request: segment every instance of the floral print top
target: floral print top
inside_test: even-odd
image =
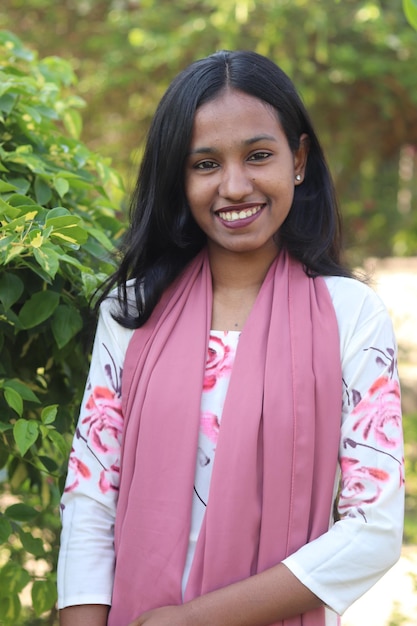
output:
[[[343,378],[343,397],[338,472],[334,481],[335,511],[329,511],[329,531],[283,561],[299,579],[327,604],[325,626],[337,625],[339,615],[378,580],[399,557],[402,535],[404,484],[400,395],[396,357],[396,346],[391,323],[383,304],[372,290],[355,280],[329,276],[326,280],[338,320]],[[61,505],[63,527],[58,570],[59,607],[88,603],[111,604],[112,581],[114,561],[113,530],[119,479],[120,444],[123,425],[121,406],[121,381],[124,357],[132,332],[119,326],[110,315],[111,301],[103,303],[96,335],[91,366],[69,462],[67,482]],[[201,405],[199,444],[197,458],[191,534],[184,578],[186,582],[207,500],[223,405],[239,340],[239,332],[211,331]]]

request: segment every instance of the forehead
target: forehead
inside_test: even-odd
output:
[[[213,99],[205,103],[198,108],[194,117],[192,143],[203,138],[226,137],[231,134],[236,138],[267,133],[283,134],[278,114],[272,106],[262,100],[248,94],[235,90],[225,90]]]

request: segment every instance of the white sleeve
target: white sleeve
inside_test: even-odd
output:
[[[338,474],[335,485],[341,485],[336,499],[338,521],[322,536],[303,547],[284,561],[287,567],[330,608],[341,614],[373,585],[399,559],[402,541],[404,501],[403,446],[396,345],[391,322],[384,306],[376,294],[364,285],[350,279],[326,279],[339,323],[343,379],[343,402]]]
[[[65,489],[61,502],[62,531],[58,567],[58,608],[83,604],[111,604],[114,562],[113,532],[118,491],[120,464],[120,445],[123,420],[121,408],[121,378],[125,352],[132,333],[115,322],[110,313],[111,300],[102,303],[93,349],[91,365],[70,456]]]

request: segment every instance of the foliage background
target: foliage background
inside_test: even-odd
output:
[[[417,82],[414,77],[417,64],[416,33],[406,20],[401,1],[381,0],[225,0],[75,0],[3,0],[0,12],[0,27],[12,30],[42,55],[57,55],[69,60],[79,79],[77,91],[88,103],[83,113],[84,129],[83,138],[90,148],[112,158],[128,183],[134,177],[143,139],[155,105],[173,76],[189,62],[220,48],[249,48],[270,56],[293,78],[311,112],[327,152],[345,216],[351,260],[358,263],[365,255],[413,255],[416,249],[417,215],[416,211],[417,185],[415,176],[417,133]]]
[[[336,183],[346,226],[348,255],[354,264],[369,256],[416,255],[417,243],[417,80],[417,34],[407,21],[400,1],[382,0],[199,0],[1,0],[0,30],[14,32],[0,39],[0,321],[0,472],[0,617],[5,625],[55,624],[55,573],[59,526],[58,503],[74,421],[86,377],[91,334],[88,300],[98,281],[113,265],[112,248],[123,228],[124,187],[131,188],[149,121],[157,102],[173,76],[188,63],[219,48],[249,48],[271,57],[292,77],[307,104],[325,148]],[[417,485],[412,480],[407,505],[412,512],[417,510]],[[416,442],[415,419],[406,418],[406,432]],[[415,526],[409,523],[406,540],[417,542]],[[20,607],[23,590],[33,608]],[[411,476],[415,470],[415,454],[410,461]]]

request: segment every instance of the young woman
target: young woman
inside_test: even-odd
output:
[[[289,626],[330,626],[339,623],[338,615],[375,583],[400,556],[403,514],[403,457],[395,340],[386,310],[376,295],[341,264],[339,216],[331,179],[313,126],[290,80],[273,62],[252,52],[220,52],[191,65],[174,80],[157,109],[150,131],[134,197],[121,265],[108,284],[102,301],[90,372],[70,460],[62,508],[63,531],[59,567],[59,607],[62,626],[256,626],[278,624]]]

